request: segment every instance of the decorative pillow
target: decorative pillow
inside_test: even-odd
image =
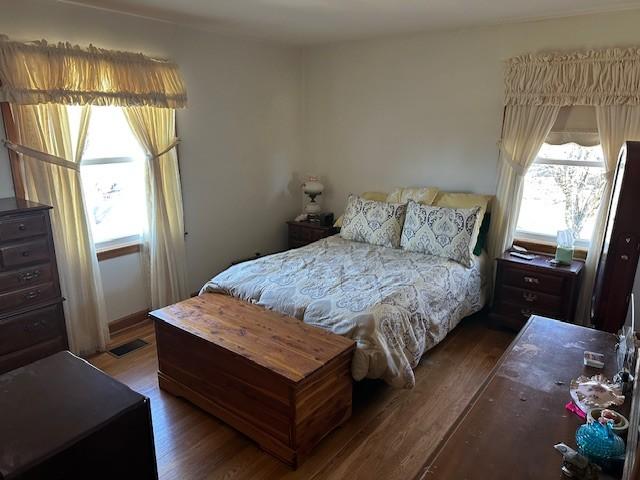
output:
[[[470,245],[475,255],[479,257],[486,242],[486,238],[479,239],[481,227],[485,226],[487,231],[489,226],[489,218],[485,214],[491,211],[491,202],[494,196],[481,194],[465,193],[439,192],[433,204],[437,206],[453,208],[471,208],[479,206],[481,210],[478,215],[479,220],[473,233]]]
[[[406,205],[368,200],[350,194],[348,201],[340,234],[345,239],[388,247],[399,248],[400,241],[406,210]]]
[[[388,194],[384,192],[369,191],[361,193],[360,197],[366,200],[373,200],[382,202],[386,201]],[[334,227],[341,228],[342,226],[344,215],[340,215],[334,223]]]
[[[401,237],[401,247],[406,250],[439,256],[451,259],[468,267],[472,266],[470,243],[478,218],[480,207],[476,207],[469,209],[461,209],[421,205],[412,201],[408,201],[406,217]]]
[[[418,203],[429,205],[433,203],[439,191],[437,188],[431,187],[423,187],[407,188],[397,187],[387,197],[385,201],[395,203],[407,203],[410,199]]]

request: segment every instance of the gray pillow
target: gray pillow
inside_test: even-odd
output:
[[[406,211],[406,204],[382,202],[367,200],[351,194],[348,199],[340,234],[343,239],[367,243],[380,246],[398,248],[400,244],[400,239]]]
[[[460,263],[468,267],[472,266],[472,261],[470,253],[470,243],[478,217],[480,207],[468,208],[453,208],[423,205],[417,203],[413,201],[408,201],[406,217],[401,236],[401,247],[406,250],[444,257]]]

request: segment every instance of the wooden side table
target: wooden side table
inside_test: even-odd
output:
[[[289,248],[296,248],[307,245],[321,239],[337,233],[337,229],[332,226],[324,226],[317,223],[308,222],[304,221],[300,222],[296,221],[288,221],[288,242]]]
[[[521,329],[530,317],[535,314],[571,323],[574,317],[584,264],[583,262],[574,260],[569,266],[555,266],[548,263],[553,257],[539,254],[531,261],[512,256],[507,252],[497,259],[497,265],[493,306],[490,316],[495,323],[517,330]]]

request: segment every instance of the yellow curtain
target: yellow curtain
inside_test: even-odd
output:
[[[52,226],[62,293],[66,300],[64,304],[70,347],[75,353],[86,354],[104,350],[109,337],[101,282],[94,244],[92,239],[83,197],[79,170],[72,167],[79,164],[85,146],[90,110],[86,106],[82,111],[80,132],[74,156],[66,106],[49,104],[45,105],[12,105],[18,138],[10,140],[32,149],[31,155],[22,154],[22,164],[25,194],[28,199],[52,206]],[[55,164],[39,157],[40,151],[67,161],[71,165]]]
[[[18,104],[31,104],[54,103],[64,104],[130,106],[146,105],[169,108],[180,108],[186,106],[186,90],[177,65],[167,61],[148,57],[139,53],[121,52],[92,47],[84,48],[67,43],[49,44],[45,41],[25,43],[11,41],[5,36],[0,36],[0,100]]]
[[[132,130],[148,155],[147,163],[149,232],[145,243],[149,265],[149,276],[151,291],[152,308],[159,308],[184,299],[188,297],[186,274],[186,257],[184,237],[183,208],[177,155],[175,147],[177,143],[175,135],[175,111],[171,109],[147,107],[132,107],[123,109]]]

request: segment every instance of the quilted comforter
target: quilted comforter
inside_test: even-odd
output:
[[[412,388],[415,383],[414,370],[424,352],[439,343],[461,319],[481,309],[484,303],[483,286],[483,270],[486,256],[475,257],[472,267],[468,268],[456,262],[439,257],[345,240],[335,235],[304,247],[272,255],[236,265],[217,275],[202,288],[201,292],[221,292],[297,318],[307,323],[353,339],[357,344],[352,364],[353,379],[381,378],[394,387]]]

